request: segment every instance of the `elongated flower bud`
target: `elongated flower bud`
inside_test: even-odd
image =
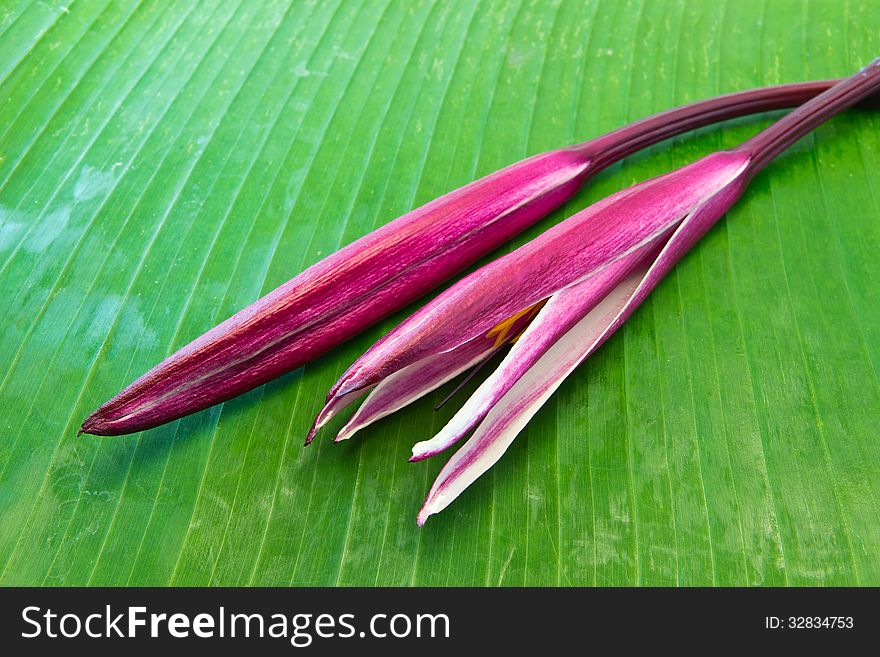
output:
[[[536,155],[449,193],[393,221],[329,256],[168,357],[94,412],[84,422],[80,431],[100,435],[117,435],[147,429],[227,400],[308,362],[429,291],[567,201],[590,175],[631,153],[675,134],[731,117],[796,105],[828,88],[831,82],[815,82],[739,92],[679,108],[650,117],[578,146]]]

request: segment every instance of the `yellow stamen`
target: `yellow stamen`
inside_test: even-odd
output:
[[[510,332],[519,319],[525,317],[529,318],[536,314],[540,308],[544,305],[545,301],[541,301],[520,311],[496,325],[486,335],[487,338],[495,337],[495,342],[492,348],[496,348],[508,341],[512,344],[516,342],[525,330],[527,324],[511,338],[507,338]]]

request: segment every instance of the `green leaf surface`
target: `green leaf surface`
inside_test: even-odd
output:
[[[847,75],[880,53],[880,2],[861,0],[617,1],[203,0],[199,2],[104,0],[1,0],[0,19],[0,583],[36,585],[393,585],[880,585],[880,186],[880,116],[854,109],[802,140],[760,175],[734,210],[685,258],[620,332],[571,376],[491,471],[419,531],[414,515],[446,456],[409,465],[409,447],[440,428],[456,404],[433,411],[445,388],[337,446],[324,435],[308,450],[301,443],[327,389],[353,359],[412,308],[298,371],[218,407],[139,435],[104,439],[74,435],[84,416],[166,355],[332,251],[421,203],[527,155],[579,141],[676,104],[757,85]],[[609,193],[745,139],[773,118],[765,115],[699,131],[630,158],[592,181],[571,203],[501,250],[506,250]]]

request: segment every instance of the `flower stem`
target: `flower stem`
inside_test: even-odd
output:
[[[629,155],[656,143],[681,133],[725,120],[749,114],[798,106],[833,87],[839,80],[824,80],[767,87],[732,93],[696,102],[659,113],[627,125],[592,140],[570,147],[574,151],[582,152],[592,163],[591,173],[597,172]]]
[[[841,81],[826,91],[805,103],[741,145],[736,150],[749,152],[752,158],[749,165],[748,178],[752,177],[784,150],[819,125],[835,115],[857,103],[861,100],[880,90],[880,58],[877,58],[854,75]]]

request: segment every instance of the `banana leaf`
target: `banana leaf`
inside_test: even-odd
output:
[[[435,433],[454,412],[454,402],[434,411],[448,386],[337,446],[325,437],[305,450],[301,444],[328,388],[362,351],[414,309],[404,310],[311,364],[227,403],[141,434],[110,439],[75,435],[87,413],[167,355],[329,253],[417,205],[530,154],[584,140],[652,113],[707,96],[762,85],[847,75],[880,53],[880,2],[858,1],[438,0],[198,0],[2,0],[0,15],[0,584],[37,585],[880,585],[880,267],[880,116],[854,109],[805,138],[759,176],[734,210],[690,253],[618,333],[570,377],[495,468],[421,530],[414,517],[445,456],[410,465],[410,445]],[[592,181],[575,199],[502,249],[514,248],[582,207],[624,187],[744,140],[773,118],[763,115],[701,130],[629,158]]]

